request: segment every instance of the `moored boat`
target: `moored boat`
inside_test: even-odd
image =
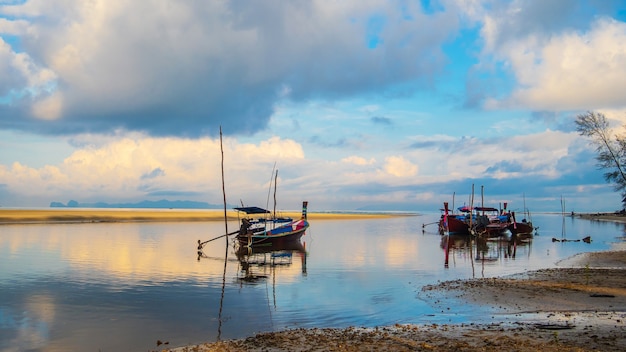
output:
[[[257,207],[240,207],[234,209],[247,214],[241,221],[240,231],[237,235],[237,239],[241,245],[249,246],[265,244],[268,245],[279,245],[300,240],[309,226],[307,218],[307,210],[308,202],[304,201],[302,207],[302,213],[301,218],[296,220],[288,218],[265,217],[257,218],[248,217],[249,215],[270,214],[270,211]]]
[[[507,227],[511,232],[516,235],[531,235],[534,233],[535,229],[531,220],[527,220],[526,218],[522,219],[520,222],[516,221],[515,212],[512,212],[512,216],[513,222]]]
[[[439,225],[439,231],[442,236],[447,233],[451,234],[462,235],[469,235],[469,226],[466,215],[458,214],[449,214],[446,219],[444,215],[440,218]]]
[[[509,213],[503,212],[501,213],[499,209],[491,207],[476,207],[475,209],[477,212],[476,216],[477,220],[475,225],[471,230],[478,236],[488,238],[494,238],[503,236],[508,228],[511,224],[511,218]]]
[[[439,222],[439,233],[442,235],[446,234],[465,235],[469,235],[471,211],[467,206],[459,207],[458,210],[462,213],[458,214],[450,213],[448,207],[448,203],[444,201],[444,208],[440,210],[444,212],[441,216]]]

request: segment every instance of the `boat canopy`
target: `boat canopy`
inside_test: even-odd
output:
[[[496,211],[500,211],[496,208],[490,207],[475,207],[474,210],[479,211],[492,211],[490,212]]]
[[[234,207],[235,210],[243,212],[247,214],[264,214],[269,213],[271,212],[267,210],[259,207]]]

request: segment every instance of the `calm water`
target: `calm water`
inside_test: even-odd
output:
[[[205,245],[202,258],[197,256],[196,243],[224,233],[224,223],[129,223],[14,225],[0,227],[0,351],[148,351],[157,349],[157,340],[168,341],[173,346],[250,336],[257,332],[303,327],[381,326],[397,323],[465,322],[476,321],[476,312],[439,313],[418,295],[423,285],[460,278],[489,277],[554,266],[560,260],[581,252],[623,248],[624,225],[566,218],[556,215],[534,215],[533,222],[540,227],[531,244],[517,247],[513,258],[504,246],[492,242],[482,249],[482,256],[490,260],[476,260],[475,248],[454,248],[450,254],[448,268],[444,268],[444,253],[436,225],[421,226],[438,220],[438,213],[424,216],[387,219],[338,221],[313,221],[303,240],[308,255],[277,258],[281,265],[269,265],[269,255],[265,255],[268,265],[251,265],[247,274],[230,245],[227,252],[224,238]],[[593,242],[552,242],[552,238],[580,239],[590,234]],[[236,229],[234,222],[228,229]]]

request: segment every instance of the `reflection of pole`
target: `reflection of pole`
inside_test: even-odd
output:
[[[471,266],[472,268],[472,278],[475,278],[474,258],[473,257],[473,246],[474,240],[470,238],[470,242],[469,244],[470,248],[469,249]]]
[[[450,237],[449,233],[445,236],[447,236],[445,248],[445,258],[444,267],[447,268],[449,267],[449,260],[450,242]]]
[[[304,250],[303,251],[301,254],[302,272],[304,277],[305,276],[307,275],[306,260],[307,262],[306,242],[304,242],[303,245]]]
[[[444,201],[444,223],[447,239],[446,237],[445,252],[445,256],[444,267],[448,269],[449,257],[450,237],[448,219],[448,203]]]
[[[222,280],[222,286],[220,302],[218,317],[218,328],[217,341],[220,341],[221,337],[222,318],[223,302],[225,294],[226,271],[227,261],[227,254],[224,261],[224,268]]]
[[[273,281],[272,284],[272,288],[273,300],[274,310],[277,310],[276,297],[276,266],[274,265],[272,265],[272,277]],[[271,311],[270,314],[271,316]]]

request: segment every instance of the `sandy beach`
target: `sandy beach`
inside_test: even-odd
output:
[[[12,209],[0,208],[0,225],[7,224],[69,223],[100,222],[170,222],[193,221],[224,221],[224,211],[215,209],[195,209],[191,210],[171,209],[156,209],[152,210],[140,209],[91,209],[69,208],[55,208],[34,210],[30,209]],[[404,213],[361,213],[309,212],[307,217],[311,220],[347,220],[363,218],[385,218],[395,216],[415,216],[416,214]],[[277,216],[299,218],[302,213],[294,211],[277,212]],[[235,211],[227,210],[226,215],[229,221],[237,221],[240,215]]]

